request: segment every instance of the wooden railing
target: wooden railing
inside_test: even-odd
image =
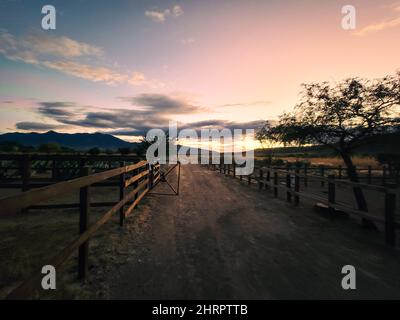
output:
[[[83,167],[90,165],[93,171],[99,172],[112,169],[119,166],[121,162],[134,163],[144,159],[140,157],[129,155],[90,155],[68,154],[0,154],[0,188],[16,188],[24,191],[53,184],[56,182],[71,179],[80,175]],[[118,185],[118,180],[107,182],[100,182],[97,186],[107,186]],[[36,177],[37,172],[41,176],[45,173],[45,177]]]
[[[80,232],[79,236],[50,261],[44,264],[54,266],[58,272],[63,268],[68,260],[75,251],[78,250],[78,274],[79,278],[83,278],[87,275],[88,259],[88,240],[95,234],[97,230],[109,220],[114,215],[119,213],[119,220],[121,227],[124,221],[133,211],[138,204],[160,178],[159,169],[159,164],[152,166],[146,161],[142,161],[133,164],[98,173],[90,174],[90,167],[83,167],[82,172],[83,176],[75,179],[54,184],[53,185],[27,191],[14,196],[0,199],[0,217],[20,214],[22,210],[46,200],[51,199],[69,192],[79,190],[80,198],[79,206],[80,210],[79,226]],[[89,210],[90,206],[89,193],[89,186],[114,177],[119,177],[119,202],[115,204],[98,220],[92,224],[89,224]],[[7,296],[11,299],[26,298],[36,289],[40,288],[40,284],[42,276],[41,270],[36,270],[31,277],[21,284]],[[126,192],[128,186],[133,186],[133,190]],[[125,211],[126,204],[128,207]]]
[[[359,181],[363,181],[367,184],[381,185],[384,186],[388,183],[395,183],[400,184],[400,179],[399,172],[395,170],[390,166],[385,165],[377,167],[373,167],[370,165],[366,167],[354,166],[354,170],[357,172]],[[335,174],[336,179],[349,179],[347,175],[346,169],[341,165],[337,166],[319,165],[312,165],[306,164],[296,165],[296,163],[289,163],[285,166],[273,166],[274,168],[279,169],[287,170],[288,169],[297,167],[299,171],[304,173],[305,175],[310,174],[317,175],[322,177],[326,177],[330,174]],[[258,168],[263,166],[262,162],[258,161],[255,163]]]
[[[319,202],[327,206],[328,210],[331,214],[338,210],[364,218],[382,223],[385,231],[385,240],[388,245],[392,246],[396,246],[396,231],[400,226],[399,222],[396,219],[396,189],[363,183],[357,183],[346,180],[337,179],[331,174],[327,176],[311,174],[306,172],[301,173],[298,167],[292,170],[269,167],[256,168],[253,174],[244,176],[236,174],[236,164],[208,164],[209,169],[218,171],[226,175],[230,175],[241,180],[246,181],[248,185],[258,185],[258,189],[267,188],[273,191],[274,197],[277,197],[281,190],[285,193],[286,201],[299,205],[300,197],[302,197]],[[345,204],[339,202],[336,198],[336,190],[338,186],[356,187],[381,193],[384,195],[383,215],[374,215],[368,212],[362,211]],[[307,185],[311,179],[319,181],[321,187],[327,186],[328,191],[326,196],[318,195],[307,190]]]

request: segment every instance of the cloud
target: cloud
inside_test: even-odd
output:
[[[124,74],[116,72],[108,68],[104,67],[97,66],[93,66],[72,61],[58,61],[54,62],[46,61],[42,63],[42,64],[49,68],[57,70],[70,75],[88,80],[95,82],[103,82],[109,85],[114,85],[119,84],[128,83],[132,85],[140,85],[146,82],[143,75],[139,77],[139,73],[135,73],[131,76]]]
[[[116,109],[79,105],[72,102],[60,101],[40,102],[37,108],[37,112],[42,116],[46,117],[43,123],[27,122],[21,122],[16,124],[18,129],[27,130],[50,130],[58,127],[79,129],[80,128],[95,130],[119,136],[144,136],[150,129],[157,128],[164,130],[168,130],[169,121],[174,119],[174,115],[200,112],[204,109],[195,105],[186,99],[181,97],[158,94],[142,94],[132,97],[124,97],[119,99],[128,102],[132,104],[131,108],[127,109],[120,108]],[[243,123],[219,119],[177,124],[179,129],[193,129],[197,130],[206,129],[254,129],[259,128],[265,121],[253,121]],[[57,122],[54,124],[47,125],[47,118],[49,122]]]
[[[247,122],[237,122],[226,120],[206,120],[202,121],[189,123],[178,123],[178,130],[187,129],[191,129],[196,130],[199,135],[201,129],[215,129],[219,130],[226,129],[233,130],[237,129],[241,130],[252,129],[257,129],[261,127],[265,122],[264,120],[260,120]],[[103,132],[105,133],[120,136],[141,136],[145,135],[149,130],[153,128],[157,128],[162,130],[166,132],[168,131],[168,124],[160,127],[148,126],[142,126],[138,127],[134,130],[116,130]]]
[[[37,111],[40,115],[57,122],[57,125],[107,130],[105,129],[111,129],[123,131],[135,132],[135,135],[142,135],[152,128],[165,128],[173,115],[184,114],[198,112],[203,109],[191,103],[186,98],[160,94],[143,94],[131,97],[122,97],[120,100],[129,102],[132,106],[128,108],[113,109],[79,105],[72,102],[62,101],[48,101],[40,102],[37,107]],[[30,127],[25,124],[19,127],[21,129]],[[42,129],[37,126],[37,130]]]
[[[59,37],[45,33],[38,33],[40,32],[31,33],[18,39],[4,29],[0,29],[0,52],[9,57],[24,60],[39,60],[40,57],[49,56],[64,58],[70,58],[88,56],[94,56],[98,57],[103,55],[103,51],[101,48],[63,36]]]
[[[181,44],[185,45],[189,45],[194,43],[196,41],[192,38],[188,38],[184,39],[181,39]]]
[[[48,102],[40,102],[36,111],[41,115],[56,121],[60,124],[78,127],[97,129],[108,129],[137,130],[141,131],[166,126],[171,116],[175,114],[184,114],[198,112],[201,108],[192,104],[184,98],[159,94],[143,94],[133,97],[122,97],[120,100],[129,102],[132,106],[131,108],[109,109],[111,108],[99,108],[91,106],[84,106],[69,102],[62,101]]]
[[[130,102],[134,105],[149,108],[151,112],[157,112],[163,114],[167,113],[171,114],[184,114],[196,112],[200,110],[201,108],[192,104],[184,98],[175,97],[162,94],[143,94],[132,97],[123,97],[119,99]]]
[[[54,55],[59,57],[72,58],[70,57],[93,56],[102,56],[104,51],[100,48],[83,42],[80,42],[64,36],[59,37],[52,35],[40,33],[33,33],[35,34],[30,34],[23,38],[20,45],[21,47],[39,54],[45,54]]]
[[[175,5],[172,10],[172,12],[173,16],[178,17],[184,14],[184,12],[182,8],[180,7],[182,6],[176,5]]]
[[[259,101],[241,102],[236,103],[232,103],[220,105],[217,107],[242,107],[258,105],[264,105],[272,103],[270,102],[272,101],[263,100],[259,100]]]
[[[232,130],[239,129],[243,130],[248,129],[257,129],[261,127],[265,122],[264,120],[260,120],[245,122],[238,122],[226,120],[207,120],[185,124],[180,128],[184,129],[188,128],[196,130],[207,129],[219,129],[217,130],[226,129]]]
[[[106,131],[102,133],[105,133],[117,136],[135,137],[138,136],[145,136],[148,130],[144,129],[145,130],[136,129],[138,130],[122,130]]]
[[[353,34],[357,36],[364,36],[368,34],[377,32],[396,27],[400,25],[400,17],[391,19],[378,23],[367,26],[358,31],[355,31]]]
[[[145,15],[153,20],[153,21],[158,22],[164,22],[166,18],[166,17],[169,13],[169,10],[166,10],[162,12],[160,11],[152,10],[150,10],[145,12]]]
[[[400,2],[394,2],[394,3],[387,5],[384,7],[391,9],[395,11],[399,11],[400,13]]]
[[[400,18],[398,15],[397,17],[389,18],[383,21],[371,24],[357,31],[353,31],[353,35],[358,36],[364,36],[369,34],[374,33],[399,26],[400,26]],[[399,12],[400,10],[400,3],[395,3],[387,7],[389,8],[393,11]]]
[[[145,11],[145,15],[155,22],[161,23],[165,21],[167,17],[171,16],[174,17],[178,17],[184,14],[184,13],[183,9],[178,5],[176,5],[170,9],[160,10],[147,10]]]
[[[82,42],[77,41],[64,36],[58,37],[41,33],[32,33],[20,38],[15,37],[4,29],[0,29],[0,54],[13,61],[21,61],[25,63],[37,65],[62,72],[63,73],[95,82],[102,82],[108,85],[118,85],[125,84],[133,86],[142,86],[159,87],[163,85],[155,81],[147,80],[142,72],[135,71],[130,74],[125,72],[119,72],[101,65],[101,58],[104,53],[101,48]],[[90,58],[93,62],[90,64],[76,60],[83,57]]]
[[[70,117],[74,115],[75,114],[68,109],[75,108],[75,104],[68,102],[41,102],[39,107],[38,109],[39,113],[46,116],[56,118],[54,119],[65,117]]]
[[[38,131],[47,130],[51,130],[56,129],[60,127],[59,125],[45,124],[47,123],[37,122],[19,122],[17,123],[16,124],[16,128],[21,130]]]

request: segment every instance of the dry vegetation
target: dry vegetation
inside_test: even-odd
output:
[[[2,261],[0,265],[0,299],[4,298],[9,292],[32,273],[51,261],[53,257],[59,253],[78,235],[79,209],[38,210],[34,210],[11,217],[0,219],[0,254]],[[69,299],[90,297],[91,293],[86,292],[80,283],[76,281],[77,271],[77,253],[70,260],[61,276],[57,278],[57,284],[56,297],[53,291],[51,298],[64,298]],[[107,253],[93,254],[102,243],[102,239],[119,230],[118,217],[104,225],[90,242],[90,261],[89,268],[95,268],[99,263],[100,259],[109,259]],[[92,200],[97,201],[108,201],[115,200],[118,195],[118,188],[95,188],[92,193]],[[90,218],[92,222],[98,220],[100,216],[106,212],[107,208],[92,208]],[[76,202],[78,197],[77,192],[67,195],[53,202],[63,203]]]
[[[320,165],[336,167],[341,166],[345,166],[342,159],[338,157],[315,157],[311,158],[297,157],[280,157],[282,160],[290,162],[301,161],[309,162],[312,165]],[[376,159],[372,157],[367,157],[355,156],[353,158],[354,164],[358,167],[362,168],[366,168],[371,165],[373,168],[379,168],[380,166]]]

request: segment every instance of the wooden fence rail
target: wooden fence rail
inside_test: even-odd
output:
[[[279,191],[280,190],[286,193],[286,201],[291,203],[294,198],[293,204],[298,206],[301,197],[316,201],[327,206],[328,210],[331,214],[338,210],[364,218],[382,223],[385,231],[385,240],[388,245],[392,246],[396,246],[396,229],[400,228],[400,224],[396,219],[396,190],[392,188],[364,183],[357,183],[346,180],[336,179],[334,174],[325,175],[325,172],[318,175],[308,173],[306,169],[302,174],[300,168],[290,169],[267,167],[253,169],[256,174],[246,176],[249,185],[256,184],[259,189],[269,189],[273,190],[274,197],[278,197]],[[370,213],[353,208],[337,201],[336,196],[336,190],[337,186],[357,187],[366,190],[370,190],[384,194],[384,209],[381,216],[377,216]],[[321,186],[327,185],[328,191],[326,197],[315,194],[306,190],[302,191],[300,180],[303,179],[305,188],[309,184],[311,179],[319,181]],[[229,165],[228,170],[221,171],[221,168],[227,166],[222,164],[215,164],[207,166],[211,169],[218,171],[242,180],[242,176],[233,173]],[[285,181],[280,181],[280,177],[284,177]]]
[[[146,161],[141,161],[131,165],[125,165],[121,162],[121,167],[98,173],[90,174],[90,167],[84,167],[82,170],[82,177],[71,180],[58,183],[45,187],[24,192],[20,194],[0,199],[0,216],[13,215],[17,214],[22,210],[28,207],[71,191],[75,191],[79,190],[80,200],[79,236],[50,261],[45,265],[53,265],[58,272],[64,267],[67,261],[76,250],[78,250],[78,275],[80,279],[85,278],[87,273],[88,259],[88,241],[102,225],[106,223],[112,216],[118,212],[120,213],[120,224],[122,225],[126,217],[131,214],[134,209],[153,186],[153,181],[159,180],[159,170],[153,170],[159,168],[159,164],[151,165]],[[119,177],[120,181],[120,201],[112,206],[101,218],[92,224],[89,223],[89,212],[91,207],[89,194],[91,185],[113,177]],[[12,299],[26,298],[36,289],[40,288],[40,284],[42,276],[41,270],[37,270],[32,275],[9,294],[7,298]],[[126,194],[126,188],[132,185],[135,188]],[[133,172],[136,174],[127,180],[126,175]],[[128,209],[124,210],[125,205],[129,205]],[[153,171],[157,172],[153,177]]]

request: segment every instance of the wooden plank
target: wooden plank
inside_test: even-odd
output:
[[[382,217],[376,216],[363,211],[358,210],[343,204],[337,203],[331,203],[325,198],[309,192],[297,192],[293,190],[288,190],[294,195],[298,195],[305,198],[321,202],[332,208],[343,211],[347,213],[379,222],[383,223],[386,221]],[[288,191],[286,186],[275,185],[274,183],[269,182],[268,185],[274,187],[274,195],[275,193],[275,189],[277,194],[278,189],[282,189]],[[396,222],[395,223],[396,228],[400,228],[400,223]]]
[[[145,176],[149,174],[149,170],[145,170],[147,171],[144,171],[130,178],[125,181],[125,187],[127,187],[140,179]]]
[[[56,184],[60,182],[46,182],[48,183],[42,182],[31,182],[29,185],[29,189],[33,189],[56,185]],[[105,182],[101,182],[92,184],[91,186],[96,187],[102,187],[119,186],[119,182],[117,181],[107,181]],[[23,186],[22,185],[21,183],[15,184],[17,183],[1,183],[0,185],[0,189],[6,188],[15,189],[19,189]]]
[[[80,207],[80,203],[68,203],[66,204],[51,204],[35,205],[28,207],[31,210],[36,210],[55,209],[67,209],[78,208]],[[117,202],[115,201],[113,202],[94,202],[90,203],[90,207],[105,207],[114,206]]]
[[[147,165],[147,161],[143,161],[145,160],[138,162],[138,163],[126,166],[126,173],[130,172],[131,171],[142,167],[146,165]]]
[[[147,189],[148,179],[146,179],[136,188],[138,191],[146,187],[146,188],[135,200],[130,207],[126,210],[125,215],[125,217],[129,216],[132,212],[133,210],[138,204],[141,200],[147,193],[149,191],[148,187]]]
[[[123,200],[117,203],[114,207],[109,210],[97,221],[87,229],[87,230],[74,240],[48,263],[46,263],[54,266],[59,273],[65,265],[65,263],[72,254],[84,243],[123,206],[141,189],[138,187],[125,196]],[[8,295],[6,299],[21,299],[29,297],[34,290],[40,288],[40,283],[43,276],[41,270],[37,270],[25,281],[21,284]]]
[[[24,193],[0,199],[0,208],[2,208],[0,215],[14,214],[23,208],[39,203],[46,200],[78,189],[105,180],[123,173],[131,171],[135,168],[140,167],[146,164],[146,161],[142,161],[137,164],[125,167],[110,170],[98,173],[96,173],[86,177],[82,177],[57,183],[52,185],[25,192]]]
[[[21,160],[24,156],[28,156],[32,160],[60,160],[79,161],[80,159],[84,159],[87,161],[106,161],[104,162],[113,161],[119,161],[136,162],[144,159],[142,157],[134,155],[87,155],[65,154],[60,153],[54,154],[41,154],[37,153],[21,154],[11,154],[0,154],[0,160]]]
[[[358,183],[347,180],[341,180],[335,179],[335,184],[338,185],[346,185],[350,187],[358,187],[363,188],[367,190],[370,190],[384,192],[388,191],[389,189],[382,186],[375,185],[371,185],[366,183]],[[303,175],[305,174],[296,174],[301,178],[305,178],[303,177],[311,178],[317,180],[324,180],[325,182],[329,182],[329,179],[326,177],[322,177],[318,175],[312,174],[307,174],[307,176]],[[286,174],[287,171],[282,169],[276,169],[272,168],[272,169],[277,171],[278,172]]]

